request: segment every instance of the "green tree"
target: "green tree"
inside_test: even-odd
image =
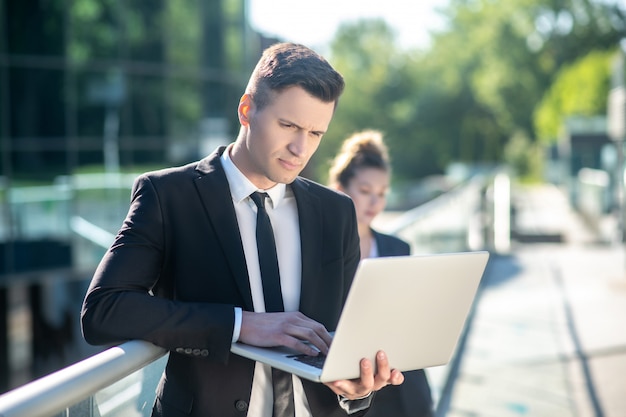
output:
[[[464,161],[498,161],[502,159],[506,143],[515,134],[535,140],[533,113],[560,68],[594,50],[602,50],[615,45],[626,33],[626,23],[623,6],[586,0],[510,0],[506,2],[496,2],[485,0],[452,0],[445,12],[448,18],[448,28],[435,36],[432,47],[422,60],[433,80],[441,80],[443,87],[439,90],[456,111],[448,111],[447,125],[433,126],[435,135],[452,144],[453,158]],[[450,123],[459,127],[457,132],[450,128]]]
[[[330,129],[313,161],[316,165],[315,176],[325,182],[328,164],[338,149],[342,140],[355,131],[366,129],[378,129],[385,133],[389,142],[403,124],[410,120],[413,106],[407,102],[411,95],[413,78],[405,72],[406,58],[395,46],[395,35],[391,29],[382,19],[365,19],[355,23],[347,24],[340,27],[332,43],[329,58],[333,64],[344,76],[347,81],[345,90]],[[390,142],[390,151],[392,158],[397,149]]]
[[[544,158],[543,157],[543,151],[539,143],[533,141],[521,132],[515,132],[507,143],[504,150],[504,160],[511,169],[514,174],[520,179],[527,182],[539,181],[542,176]]]
[[[550,143],[557,140],[564,121],[568,116],[592,116],[606,114],[608,92],[610,87],[611,60],[615,57],[615,50],[611,51],[594,51],[576,61],[561,68],[552,84],[537,107],[534,113],[534,121],[537,138],[544,143]]]
[[[451,161],[478,163],[502,161],[507,143],[514,134],[534,142],[536,136],[533,113],[560,67],[593,50],[614,44],[624,33],[625,21],[621,8],[585,0],[510,0],[506,2],[452,0],[446,12],[449,27],[434,36],[432,47],[425,51],[407,51],[396,48],[394,31],[381,20],[369,19],[341,26],[331,46],[331,59],[347,80],[347,87],[336,116],[316,159],[318,177],[323,177],[327,162],[337,150],[341,139],[356,130],[374,128],[384,131],[394,164],[396,178],[408,180],[442,172]]]

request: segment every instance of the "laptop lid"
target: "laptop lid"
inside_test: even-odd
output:
[[[231,348],[232,352],[314,381],[325,382],[359,377],[359,362],[361,358],[369,358],[374,364],[376,351],[383,349],[387,354],[393,368],[405,371],[447,364],[451,358],[470,310],[490,254],[486,251],[444,253],[442,254],[370,258],[361,260],[340,318],[329,352],[321,369],[301,362],[303,355],[286,348],[262,348],[236,343]]]

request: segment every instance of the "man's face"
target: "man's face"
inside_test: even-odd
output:
[[[326,103],[310,95],[300,87],[291,87],[274,95],[273,99],[263,110],[258,110],[248,96],[249,108],[245,109],[240,105],[240,118],[242,124],[247,123],[247,131],[243,143],[237,144],[232,159],[248,179],[261,189],[269,189],[277,183],[291,183],[302,171],[318,147],[324,133],[326,132],[334,112],[334,102]]]

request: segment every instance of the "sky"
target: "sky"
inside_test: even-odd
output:
[[[264,34],[275,36],[287,41],[299,42],[322,52],[327,48],[340,24],[346,22],[352,22],[363,18],[382,17],[396,32],[399,45],[408,48],[426,48],[429,44],[429,31],[443,28],[443,21],[435,11],[435,7],[444,7],[448,0],[317,0],[302,2],[295,0],[249,0],[249,20],[255,30]]]

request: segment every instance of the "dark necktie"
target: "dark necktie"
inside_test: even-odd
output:
[[[268,194],[255,192],[250,195],[257,207],[257,218],[256,233],[259,262],[264,296],[266,312],[279,312],[284,311],[280,281],[278,262],[273,231],[269,217],[265,208],[265,199]],[[295,416],[292,380],[291,374],[272,368],[272,379],[274,396],[273,411],[273,417],[291,417]]]

